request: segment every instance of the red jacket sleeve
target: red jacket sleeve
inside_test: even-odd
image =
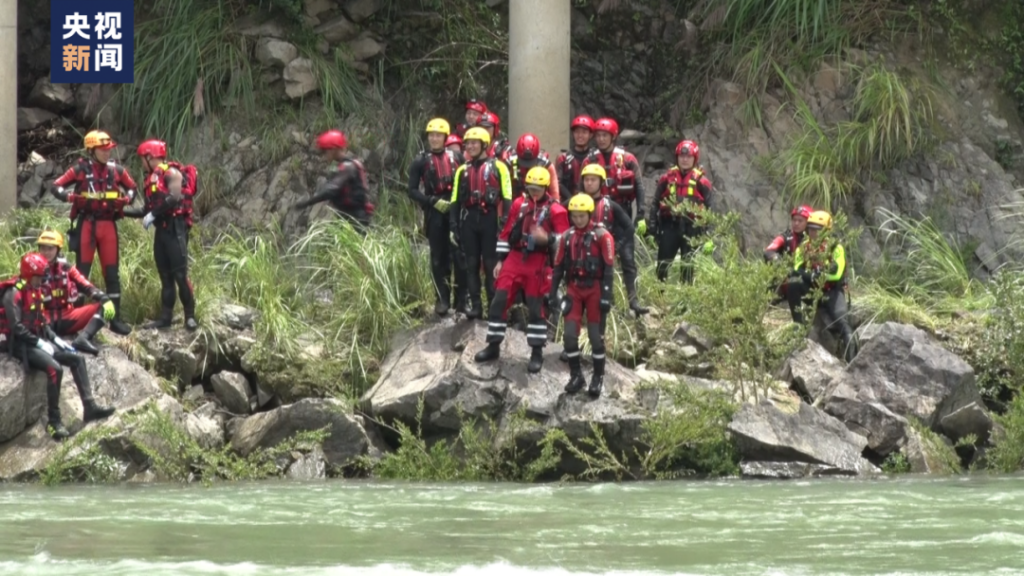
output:
[[[570,225],[567,210],[559,204],[552,204],[551,209],[551,223],[553,231],[560,236],[570,229]]]
[[[599,243],[599,248],[606,269],[614,269],[615,259],[614,238],[612,234],[606,233],[601,235]]]
[[[564,234],[559,236],[555,245],[555,249],[553,259],[553,267],[555,268],[560,267],[565,259],[565,255],[567,250],[567,245],[568,235]]]
[[[785,244],[785,239],[782,235],[778,235],[765,249],[765,251],[772,251],[776,252],[782,249]]]
[[[127,190],[137,190],[137,184],[130,175],[126,167],[120,166],[118,172],[119,174],[117,183],[119,184]]]
[[[72,166],[64,173],[54,181],[54,185],[58,187],[64,188],[77,181],[77,166]]]
[[[559,181],[557,172],[554,164],[549,162],[548,169],[550,176],[549,195],[557,202],[561,201]]]

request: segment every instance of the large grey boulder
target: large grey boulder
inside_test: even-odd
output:
[[[250,399],[251,392],[248,380],[243,374],[225,371],[214,375],[211,379],[211,384],[217,397],[227,410],[235,414],[250,414]]]
[[[59,114],[76,104],[74,94],[68,84],[52,84],[45,75],[37,80],[27,99],[28,106],[40,108],[53,113]]]
[[[298,49],[291,43],[273,38],[262,38],[257,42],[256,51],[256,58],[263,64],[267,66],[276,66],[283,67],[298,57]]]
[[[340,467],[352,464],[355,457],[371,454],[379,449],[374,444],[374,436],[367,432],[362,418],[351,414],[349,408],[336,399],[304,399],[297,402],[243,419],[236,419],[229,424],[232,448],[245,456],[260,448],[272,448],[300,432],[317,430],[326,427],[329,434],[322,447],[325,461],[332,467]]]
[[[499,361],[481,364],[474,363],[473,356],[485,346],[486,323],[446,320],[417,331],[400,335],[383,365],[380,380],[362,398],[376,419],[386,422],[399,421],[412,426],[416,425],[418,402],[422,399],[425,406],[421,424],[425,437],[456,435],[466,421],[488,419],[504,427],[519,409],[538,426],[524,442],[539,438],[549,429],[561,429],[573,442],[592,435],[591,426],[597,426],[615,454],[631,454],[639,444],[641,425],[651,413],[641,405],[639,396],[641,379],[633,372],[609,360],[602,397],[594,401],[583,392],[569,396],[562,390],[569,379],[568,365],[558,361],[561,345],[546,346],[543,370],[537,375],[528,374],[526,368],[530,352],[523,333],[509,329]],[[559,472],[579,473],[574,463],[564,458]]]
[[[780,377],[783,381],[789,382],[798,393],[814,401],[820,398],[831,382],[842,374],[845,369],[845,364],[838,359],[819,344],[812,340],[807,340],[805,347],[793,353],[787,360],[783,367]]]
[[[907,418],[916,418],[933,430],[958,438],[970,433],[986,437],[992,426],[991,420],[984,410],[972,368],[958,356],[940,346],[926,333],[915,327],[892,323],[866,327],[863,332],[860,352],[842,375],[833,381],[824,394],[823,409],[844,423],[853,431],[868,438],[868,447],[882,457],[896,449],[906,434]]]
[[[313,72],[313,64],[308,58],[296,58],[290,62],[284,67],[283,74],[283,78],[285,82],[285,91],[287,96],[292,99],[297,99],[302,97],[318,88],[318,83],[316,77]]]
[[[736,440],[737,446],[744,461],[751,462],[805,463],[822,467],[806,469],[806,474],[820,475],[825,472],[836,474],[856,475],[875,472],[876,468],[861,455],[867,442],[865,438],[850,431],[839,421],[816,408],[804,403],[798,403],[795,411],[789,412],[781,410],[768,400],[756,405],[746,404],[735,414],[728,428]],[[778,477],[792,476],[793,465],[787,464],[788,473],[776,471]],[[765,464],[760,464],[761,471],[765,469]],[[752,475],[769,475],[756,473]]]

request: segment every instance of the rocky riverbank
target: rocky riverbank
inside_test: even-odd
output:
[[[478,366],[471,357],[483,344],[484,323],[446,320],[398,335],[381,371],[380,380],[357,402],[309,398],[285,405],[261,384],[267,375],[247,371],[247,345],[253,342],[250,310],[230,306],[218,324],[216,338],[198,338],[183,331],[144,331],[108,346],[87,362],[97,400],[119,408],[114,418],[82,428],[80,403],[70,381],[62,389],[62,411],[74,438],[61,446],[46,436],[44,380],[38,373],[26,377],[20,365],[8,358],[0,359],[0,479],[10,481],[96,479],[96,466],[104,466],[103,480],[144,481],[234,478],[228,469],[210,465],[211,456],[260,469],[260,475],[304,479],[373,474],[375,463],[401,453],[403,424],[427,447],[441,443],[457,458],[468,427],[510,465],[526,468],[541,457],[547,439],[558,454],[536,478],[624,479],[702,473],[683,463],[698,461],[709,437],[686,433],[685,427],[720,431],[722,442],[717,447],[743,477],[871,476],[898,462],[903,472],[948,473],[964,465],[982,466],[994,425],[983,402],[971,367],[918,328],[888,323],[863,329],[861,354],[847,367],[812,340],[790,358],[772,388],[748,398],[732,383],[623,367],[610,361],[604,395],[597,400],[563,393],[569,370],[558,359],[560,345],[547,346],[544,371],[532,377],[524,370],[529,351],[523,334],[511,330],[499,362]],[[710,400],[729,408],[724,412],[712,410]]]

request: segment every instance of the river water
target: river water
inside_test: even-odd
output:
[[[737,576],[856,575],[1024,574],[1024,477],[958,479],[834,480],[800,482],[713,481],[582,485],[443,485],[341,481],[312,484],[258,483],[205,487],[151,486],[46,488],[20,485],[0,486],[0,574],[5,575],[360,575],[454,574],[459,575],[679,574]]]

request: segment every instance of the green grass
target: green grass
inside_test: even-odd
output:
[[[860,192],[873,173],[880,173],[926,149],[932,141],[930,136],[935,117],[930,90],[916,81],[908,81],[879,62],[860,71],[853,102],[856,113],[852,121],[823,126],[802,99],[796,87],[781,67],[775,65],[775,71],[794,100],[795,118],[802,128],[791,143],[778,154],[776,165],[781,166],[771,175],[784,187],[787,204],[808,203],[834,211],[844,206],[854,193]]]
[[[396,330],[412,326],[429,313],[434,299],[427,252],[407,230],[395,225],[375,226],[364,240],[348,224],[332,219],[314,223],[298,241],[288,242],[275,228],[258,231],[225,230],[214,233],[198,228],[192,231],[190,276],[196,289],[198,319],[207,326],[222,302],[233,301],[261,312],[255,327],[258,343],[253,357],[266,368],[278,367],[282,370],[276,390],[288,398],[309,395],[357,396],[376,379],[377,370]],[[159,282],[152,259],[152,236],[133,220],[120,222],[123,313],[128,322],[137,324],[156,317],[159,311]],[[15,274],[21,255],[34,248],[35,232],[47,225],[62,231],[67,229],[67,219],[42,210],[19,210],[0,224],[0,267]],[[395,222],[397,210],[384,210],[384,220]],[[102,288],[101,272],[95,267],[91,278]]]

